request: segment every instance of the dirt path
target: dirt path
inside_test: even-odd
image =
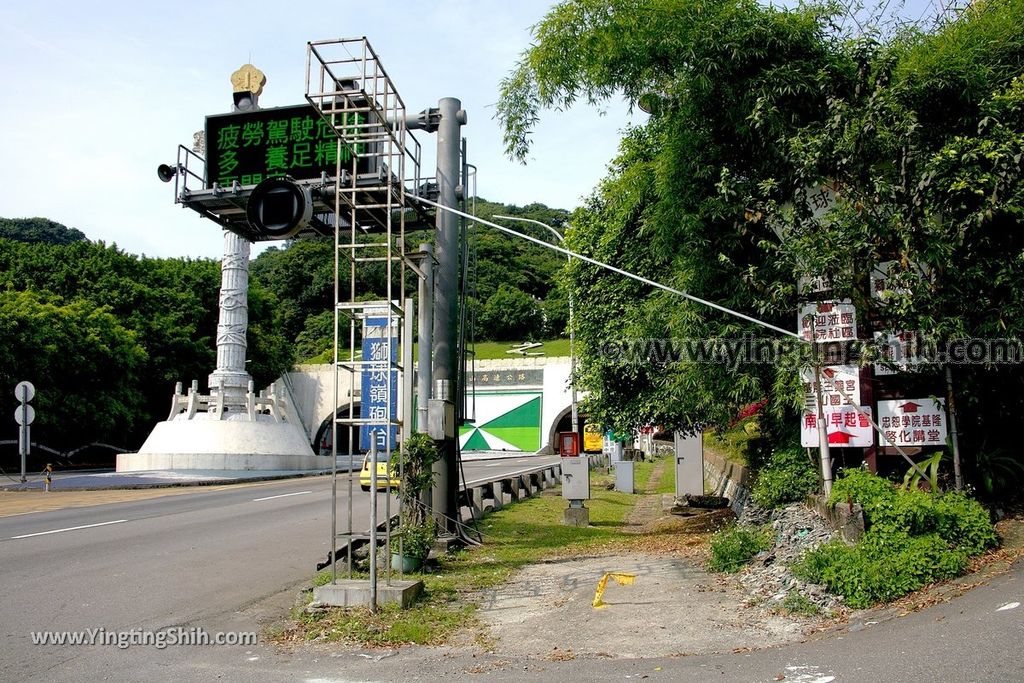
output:
[[[635,658],[705,653],[765,647],[801,640],[815,627],[808,619],[770,614],[750,605],[749,596],[736,580],[704,571],[707,533],[733,516],[726,510],[684,519],[666,512],[662,494],[655,493],[670,461],[660,458],[646,486],[626,517],[624,531],[628,536],[595,557],[561,559],[528,566],[515,575],[509,583],[480,595],[478,616],[489,628],[495,655],[517,657],[525,656],[559,660],[587,657]],[[605,608],[592,607],[598,581],[609,571],[636,575],[634,584],[620,586],[609,580],[604,597]]]

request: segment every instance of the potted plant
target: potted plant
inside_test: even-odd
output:
[[[430,511],[423,499],[432,486],[434,477],[432,466],[441,456],[434,441],[425,434],[414,434],[405,440],[400,451],[393,454],[392,469],[398,474],[400,482],[399,489],[401,524],[399,528],[400,553],[393,545],[392,568],[412,571],[419,567],[428,555],[436,539],[436,527]]]

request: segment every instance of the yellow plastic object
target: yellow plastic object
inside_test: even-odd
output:
[[[617,572],[610,572],[603,575],[598,584],[592,605],[595,608],[602,608],[606,606],[602,599],[609,578],[613,579],[617,584],[622,586],[635,584],[636,575],[627,573]]]

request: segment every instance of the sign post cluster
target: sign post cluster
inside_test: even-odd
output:
[[[798,308],[798,332],[802,339],[812,344],[815,354],[812,367],[802,368],[800,374],[805,397],[801,426],[801,446],[808,447],[820,446],[822,453],[822,471],[827,495],[831,481],[830,448],[863,448],[871,470],[877,470],[877,449],[892,448],[917,468],[905,450],[947,446],[946,401],[941,398],[910,398],[903,396],[901,376],[914,370],[915,363],[908,340],[913,335],[903,332],[873,332],[874,341],[885,343],[884,363],[853,365],[847,362],[854,354],[837,352],[857,341],[864,343],[872,337],[850,299],[834,299],[831,279],[824,276],[801,277],[798,289],[805,298]],[[874,264],[870,276],[870,301],[884,301],[898,266],[894,261]],[[808,207],[815,219],[823,219],[839,198],[833,186],[823,186],[821,191],[808,191]],[[884,400],[875,400],[878,392]]]
[[[28,403],[35,397],[35,387],[30,381],[22,381],[15,387],[15,396],[19,401],[20,405],[15,410],[15,420],[19,427],[19,448],[21,471],[20,481],[24,484],[27,480],[26,475],[26,467],[27,457],[30,453],[31,446],[30,435],[30,426],[33,422],[35,417],[34,408]]]

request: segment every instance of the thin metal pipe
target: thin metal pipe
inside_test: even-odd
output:
[[[785,329],[760,320],[726,307],[649,279],[565,248],[525,234],[487,220],[479,218],[419,196],[413,196],[415,200],[471,219],[478,222],[495,228],[510,235],[518,237],[566,255],[619,274],[629,278],[682,297],[695,302],[793,338],[805,341],[800,334]]]

